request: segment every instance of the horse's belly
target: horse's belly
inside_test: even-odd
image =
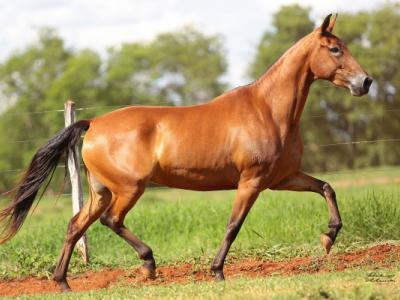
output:
[[[164,128],[163,135],[158,138],[154,151],[156,160],[155,168],[152,174],[151,181],[171,187],[194,190],[209,190],[232,189],[236,188],[239,177],[239,173],[232,159],[232,149],[229,139],[226,135],[219,135],[217,131],[209,131],[201,133],[204,127],[195,132],[179,131],[172,133],[172,130],[166,131]]]
[[[237,184],[239,180],[239,174],[233,167],[228,167],[221,169],[203,169],[181,168],[162,168],[158,167],[153,174],[151,181],[155,183],[171,187],[183,189],[205,191],[216,190],[233,189],[237,188]]]

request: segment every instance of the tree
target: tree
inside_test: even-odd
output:
[[[42,29],[39,33],[39,40],[37,44],[31,46],[24,51],[13,55],[0,67],[0,85],[2,89],[2,96],[13,99],[15,104],[8,108],[2,115],[0,122],[0,170],[17,169],[27,165],[30,160],[33,150],[39,144],[34,142],[30,143],[17,143],[14,141],[47,137],[49,133],[47,124],[37,115],[21,114],[20,111],[34,111],[41,110],[47,92],[50,88],[53,80],[59,78],[66,63],[72,54],[64,48],[63,41],[57,36],[53,30],[47,29]],[[11,174],[1,174],[0,181],[0,187],[9,186],[14,177],[6,176]]]
[[[221,77],[226,71],[227,66],[220,36],[207,36],[191,27],[185,27],[177,32],[160,34],[152,42],[145,44],[134,43],[122,45],[121,49],[114,49],[110,50],[110,56],[106,73],[106,78],[110,99],[118,99],[122,102],[128,103],[133,100],[137,103],[159,101],[153,99],[163,99],[165,104],[171,103],[182,104],[193,104],[209,100],[218,95],[227,87],[221,81]]]
[[[161,87],[161,95],[178,103],[183,104],[192,104],[207,101],[222,93],[227,86],[221,82],[221,77],[226,71],[227,65],[221,39],[219,36],[206,36],[200,32],[191,27],[185,27],[181,30],[174,33],[168,33],[159,35],[155,40],[152,45],[153,50],[156,58],[156,70],[163,75],[158,78],[158,83]]]

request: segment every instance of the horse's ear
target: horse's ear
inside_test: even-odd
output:
[[[320,25],[320,30],[322,34],[326,32],[331,32],[329,31],[328,30],[328,29],[330,25],[330,19],[332,15],[333,14],[330,14],[326,16],[321,26]]]
[[[329,32],[332,32],[335,25],[335,24],[338,14],[336,13],[332,19],[330,21],[329,25],[326,30]]]

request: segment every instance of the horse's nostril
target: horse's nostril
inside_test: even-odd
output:
[[[364,89],[368,91],[373,81],[373,79],[367,76],[364,80],[363,85]]]

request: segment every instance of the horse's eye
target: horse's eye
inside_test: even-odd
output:
[[[340,51],[341,50],[337,47],[333,47],[329,49],[331,51],[329,52],[335,53],[339,53]]]

